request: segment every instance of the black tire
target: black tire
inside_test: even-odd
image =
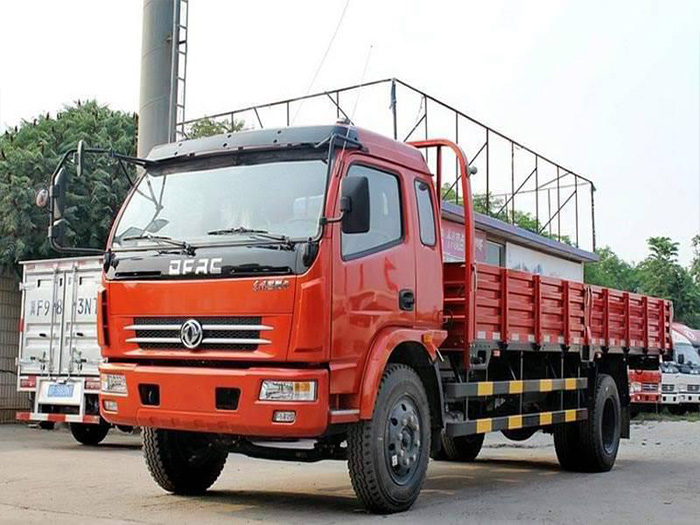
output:
[[[38,423],[38,425],[40,429],[45,430],[53,430],[55,427],[55,422],[49,421],[43,421]]]
[[[73,436],[79,443],[88,446],[95,446],[102,442],[108,433],[111,426],[103,420],[98,424],[70,423],[70,429]]]
[[[686,414],[688,410],[688,408],[684,405],[672,405],[668,407],[669,413],[676,416],[682,416]]]
[[[605,472],[610,470],[614,465],[619,448],[622,422],[622,412],[618,389],[616,384],[612,377],[606,374],[600,374],[597,378],[594,391],[590,402],[588,419],[579,423],[573,423],[556,425],[554,429],[555,448],[560,465],[566,470],[589,472]]]
[[[470,462],[475,460],[480,452],[485,438],[485,434],[477,434],[468,436],[450,437],[443,432],[441,436],[442,448],[446,460],[457,462]]]
[[[390,364],[386,369],[380,384],[373,416],[370,421],[363,421],[352,426],[348,435],[348,467],[353,488],[359,500],[372,512],[385,513],[401,512],[410,508],[417,498],[425,479],[430,454],[431,428],[430,408],[424,387],[416,372],[406,365]]]
[[[540,428],[534,427],[525,427],[525,428],[505,430],[501,431],[504,436],[508,439],[512,441],[520,442],[525,441],[532,437]]]
[[[120,425],[116,425],[117,429],[119,429],[121,432],[129,434],[133,433],[134,429],[134,427],[132,426]]]
[[[203,433],[147,428],[142,428],[144,456],[149,470],[153,478],[160,487],[169,492],[184,495],[196,495],[204,493],[218,478],[226,462],[228,452],[216,444],[212,435]]]

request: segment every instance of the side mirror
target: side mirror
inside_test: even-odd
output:
[[[57,245],[61,245],[65,236],[66,225],[64,216],[66,200],[66,195],[68,180],[68,174],[62,166],[54,178],[52,186],[48,196],[51,203],[51,223],[49,229],[49,237],[51,241]]]
[[[80,140],[77,145],[77,149],[74,160],[76,167],[76,174],[78,178],[82,177],[83,173],[83,165],[85,150],[85,142],[82,140]]]
[[[472,176],[476,175],[478,173],[478,169],[475,165],[471,164],[473,165],[469,165],[468,170],[469,175]]]
[[[355,234],[368,232],[370,228],[370,204],[369,185],[367,177],[363,176],[346,177],[342,182],[340,206],[342,214],[342,232],[348,234]]]

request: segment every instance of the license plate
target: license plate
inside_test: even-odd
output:
[[[73,396],[74,386],[73,384],[51,384],[48,388],[48,397],[57,398],[70,398]]]

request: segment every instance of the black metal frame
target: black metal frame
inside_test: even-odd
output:
[[[398,110],[398,87],[422,98],[419,116],[403,139],[408,142],[422,125],[425,138],[430,138],[428,106],[433,105],[454,114],[454,135],[451,139],[460,144],[460,122],[468,122],[484,133],[484,140],[474,150],[474,154],[468,157],[472,164],[482,157],[485,164],[485,195],[504,197],[504,203],[499,210],[491,210],[488,197],[486,201],[486,214],[514,224],[516,218],[516,196],[534,193],[535,201],[534,217],[539,233],[558,240],[566,239],[567,232],[562,232],[562,211],[573,206],[575,217],[574,231],[568,232],[574,245],[579,247],[581,243],[579,208],[579,194],[589,191],[591,216],[590,233],[590,243],[585,243],[587,248],[596,251],[596,235],[594,199],[595,185],[589,178],[582,176],[472,117],[399,79],[387,78],[258,105],[244,107],[178,123],[177,135],[187,138],[187,129],[200,120],[228,121],[233,129],[237,119],[247,113],[252,113],[250,121],[255,128],[293,125],[290,108],[293,104],[312,99],[330,100],[336,119],[342,119],[354,125],[354,115],[349,115],[341,106],[341,95],[367,88],[387,84],[390,88],[388,109],[391,113],[393,138],[399,141]],[[510,191],[500,194],[491,193],[491,145],[495,139],[506,142],[510,147]],[[516,186],[515,149],[530,155],[533,165],[525,179]],[[280,107],[284,108],[286,117],[282,122],[268,122],[264,125],[261,111]],[[539,177],[545,167],[556,169],[556,176],[540,184]],[[458,174],[454,182],[444,193],[455,189],[455,200],[459,201]],[[547,198],[547,212],[543,210],[541,198]],[[526,189],[526,185],[534,179],[534,188]]]

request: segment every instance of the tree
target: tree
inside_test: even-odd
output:
[[[503,198],[494,196],[490,194],[485,194],[473,195],[472,202],[474,211],[497,219],[509,223],[514,224],[519,227],[545,237],[553,239],[573,246],[573,244],[569,236],[563,235],[559,238],[555,235],[542,230],[544,225],[539,222],[536,217],[529,213],[517,210],[513,211],[508,209]],[[462,197],[457,195],[455,187],[445,183],[442,188],[442,200],[456,204],[462,205],[463,201]]]
[[[690,269],[690,273],[694,280],[697,285],[700,286],[700,234],[694,236],[691,242],[693,249],[693,254],[694,254]]]
[[[55,256],[48,244],[46,231],[49,219],[45,211],[34,206],[36,190],[49,185],[50,176],[64,153],[83,139],[89,146],[107,148],[135,156],[136,145],[137,115],[112,110],[93,101],[68,106],[54,118],[48,114],[22,123],[0,137],[0,266],[8,268],[15,267],[20,260]],[[86,169],[82,179],[77,179],[72,163],[66,168],[70,178],[66,212],[70,224],[66,244],[103,248],[114,217],[129,188],[129,183],[116,164],[105,156],[88,155],[85,164]]]
[[[596,251],[600,258],[598,262],[586,264],[584,268],[584,281],[587,283],[610,288],[634,292],[638,286],[637,278],[634,266],[621,259],[608,247],[603,247]]]
[[[693,279],[690,272],[678,263],[678,244],[667,237],[650,237],[648,243],[651,253],[638,267],[639,291],[645,294],[672,300],[674,305],[674,318],[678,321],[693,326],[700,326],[700,287]]]
[[[246,123],[242,120],[234,120],[233,123],[226,121],[216,121],[209,118],[205,118],[196,121],[190,125],[186,133],[187,138],[191,139],[205,137],[234,132],[242,131]]]

